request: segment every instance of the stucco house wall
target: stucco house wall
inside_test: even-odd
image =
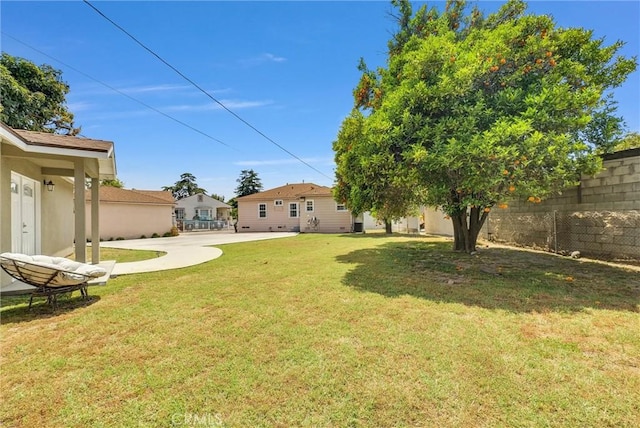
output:
[[[68,180],[60,179],[55,181],[55,187],[53,193],[46,190],[42,191],[42,228],[43,232],[42,247],[42,253],[54,256],[66,257],[73,252],[73,247],[74,225],[72,220],[74,216],[73,203],[74,192],[73,183]]]
[[[453,228],[452,221],[447,218],[446,214],[437,208],[425,207],[423,211],[424,223],[424,233],[428,234],[448,236],[453,236]]]
[[[305,232],[334,233],[348,233],[352,231],[352,218],[351,213],[347,210],[338,210],[338,205],[332,196],[313,197],[305,198],[305,201],[300,201],[301,209],[301,215],[299,219],[300,231]],[[313,201],[313,210],[308,212],[307,207],[307,201]],[[317,227],[314,227],[311,217],[317,218]]]
[[[368,212],[366,212],[362,215],[363,221],[363,226],[365,231],[378,230],[385,230],[385,225],[384,223],[379,221]]]
[[[275,206],[273,200],[264,200],[240,201],[238,198],[238,213],[237,232],[244,232],[291,231],[296,232],[300,232],[300,223],[299,218],[293,218],[289,216],[289,203],[299,204],[297,200],[283,200],[283,206]],[[266,217],[260,217],[259,206],[263,204],[266,208]]]
[[[108,240],[121,238],[128,239],[136,239],[142,236],[149,238],[155,233],[161,236],[170,231],[173,225],[173,200],[162,199],[151,196],[142,191],[115,188],[103,186],[100,190],[99,223],[100,240]],[[91,230],[91,218],[87,216],[87,231]],[[91,199],[88,192],[88,205]]]

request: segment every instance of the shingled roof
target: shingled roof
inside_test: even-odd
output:
[[[131,190],[108,186],[101,186],[99,192],[100,202],[121,203],[143,204],[156,205],[174,205],[175,203],[170,192],[154,191],[147,191]],[[89,189],[86,193],[86,200],[91,201],[91,192]],[[168,193],[168,195],[160,195],[160,193]]]
[[[170,203],[175,204],[175,199],[173,195],[170,191],[154,190],[146,190],[130,189],[133,191],[157,198],[164,200]]]
[[[38,146],[85,150],[87,151],[108,152],[113,149],[113,142],[109,141],[91,139],[65,135],[55,134],[46,132],[30,131],[18,129],[12,129],[12,131],[20,136],[23,140],[32,145]]]
[[[296,184],[290,184],[249,195],[236,198],[241,201],[262,200],[285,199],[296,199],[302,197],[310,197],[314,196],[325,197],[332,197],[332,191],[330,187],[322,186],[312,183],[298,183]]]

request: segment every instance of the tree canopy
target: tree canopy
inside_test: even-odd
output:
[[[562,188],[576,184],[581,173],[594,174],[602,165],[597,153],[605,150],[619,133],[621,120],[615,117],[615,103],[609,96],[609,90],[621,84],[636,67],[636,59],[616,56],[622,41],[605,47],[603,39],[593,39],[591,31],[580,28],[558,28],[551,17],[525,14],[526,4],[520,0],[509,0],[496,13],[486,16],[476,7],[468,11],[464,1],[448,1],[444,11],[423,6],[415,14],[407,0],[394,0],[399,28],[389,41],[386,67],[371,72],[361,60],[361,79],[354,91],[354,112],[344,120],[334,146],[337,166],[336,198],[359,211],[391,205],[401,212],[413,204],[422,203],[441,208],[452,219],[456,250],[474,252],[479,231],[493,206],[505,207],[508,199],[521,196],[534,203]]]
[[[117,178],[113,179],[105,179],[100,181],[100,185],[103,186],[120,188],[124,188],[124,182]]]
[[[74,126],[74,116],[68,109],[66,105],[66,96],[69,91],[69,87],[61,78],[62,72],[46,64],[38,66],[28,60],[3,53],[0,57],[0,120],[13,128],[73,135],[77,135],[81,129]]]
[[[206,190],[199,187],[196,182],[196,177],[190,173],[183,173],[178,181],[172,186],[166,186],[162,187],[162,191],[170,191],[175,199],[179,200],[195,194],[207,194]]]
[[[615,151],[619,151],[637,148],[640,148],[640,133],[636,132],[630,132],[625,135],[615,147]]]
[[[239,197],[257,193],[263,190],[263,186],[261,180],[256,172],[252,169],[248,170],[242,170],[239,177],[236,181],[238,185],[235,190],[236,196]]]

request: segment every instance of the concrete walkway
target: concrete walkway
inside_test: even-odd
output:
[[[222,250],[210,246],[217,245],[289,237],[297,235],[297,233],[287,232],[245,233],[224,232],[198,232],[184,233],[176,237],[162,238],[155,238],[115,241],[101,242],[101,247],[166,252],[163,256],[143,261],[126,263],[116,263],[111,274],[112,276],[174,269],[195,265],[209,261],[221,256]]]

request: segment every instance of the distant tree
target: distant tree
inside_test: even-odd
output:
[[[211,198],[216,199],[222,202],[225,202],[225,197],[220,195],[218,195],[214,193],[213,193],[209,195]]]
[[[125,187],[124,186],[124,182],[116,178],[114,179],[106,179],[101,181],[99,185],[103,186],[121,188]]]
[[[38,66],[28,60],[2,53],[0,60],[0,120],[13,128],[64,134],[71,135],[76,135],[80,132],[80,128],[76,128],[73,123],[74,117],[66,106],[66,96],[69,91],[69,87],[61,78],[62,72],[46,64]]]
[[[231,212],[231,217],[235,219],[239,218],[238,217],[238,204],[236,198],[232,198],[226,203],[228,204],[232,207]]]
[[[252,169],[248,170],[242,170],[239,178],[235,181],[239,183],[235,191],[238,197],[244,196],[260,192],[263,188],[261,181],[256,172]]]
[[[199,187],[196,182],[196,177],[189,173],[183,173],[178,181],[172,186],[166,186],[162,187],[162,191],[170,191],[176,200],[179,200],[195,194],[207,194],[206,190]]]
[[[636,132],[630,132],[624,136],[621,140],[615,147],[614,151],[619,151],[631,149],[636,148],[640,148],[640,133]]]

